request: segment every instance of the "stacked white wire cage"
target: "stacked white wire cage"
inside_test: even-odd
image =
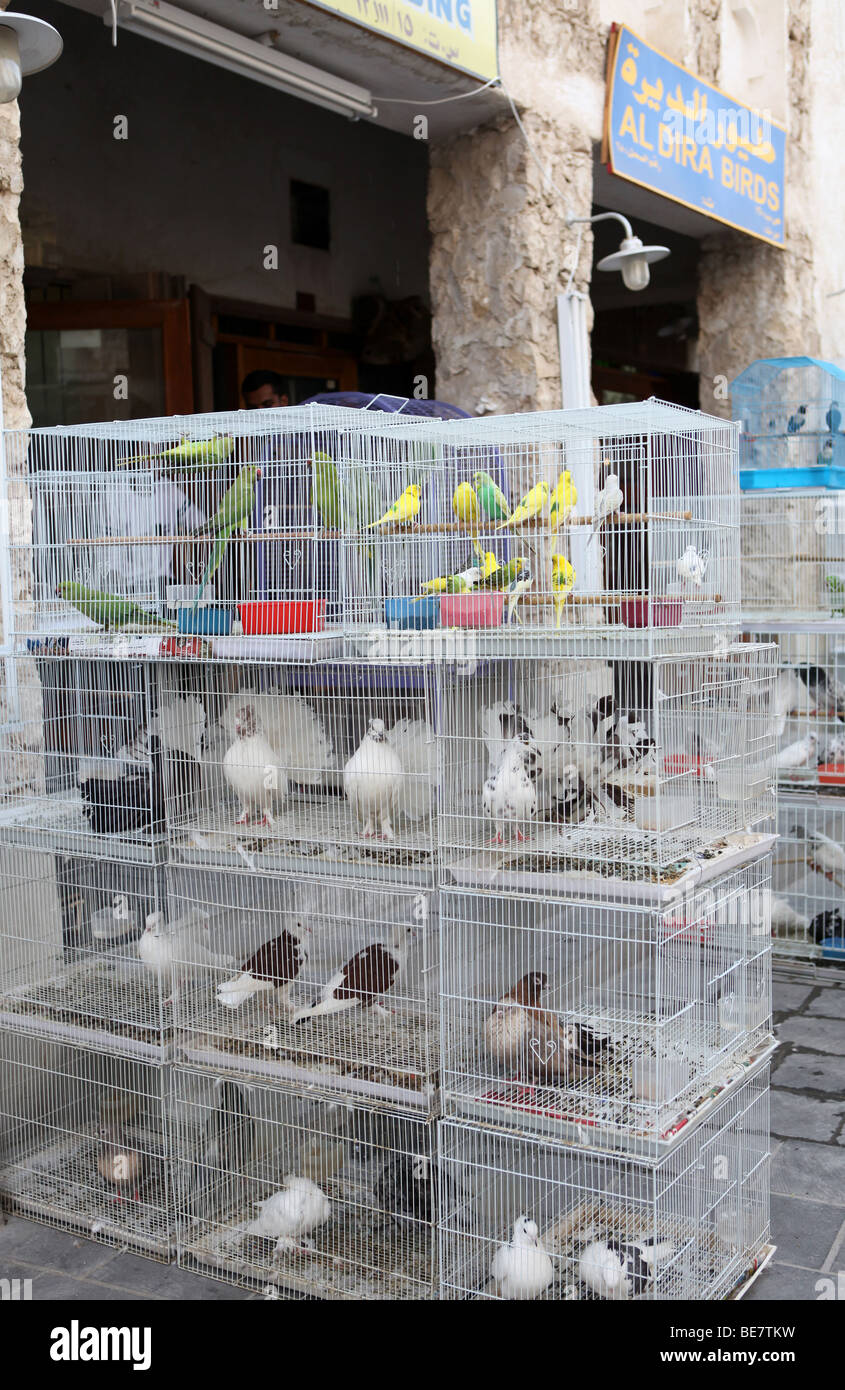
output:
[[[6,433],[6,484],[17,515],[7,550],[0,825],[0,1035],[11,1059],[0,1194],[17,1209],[280,1298],[713,1298],[735,1291],[764,1258],[768,1239],[766,1077],[771,1044],[771,882],[776,704],[772,644],[740,641],[737,427],[654,400],[639,406],[440,422],[320,407]]]
[[[741,422],[740,467],[743,524],[742,589],[743,630],[754,640],[777,644],[778,672],[773,701],[773,724],[777,738],[778,830],[780,837],[774,859],[773,896],[774,951],[778,957],[845,962],[845,926],[842,913],[842,886],[845,881],[845,828],[842,796],[845,785],[845,437],[842,427],[845,373],[834,364],[801,357],[752,363],[732,384],[734,413]]]

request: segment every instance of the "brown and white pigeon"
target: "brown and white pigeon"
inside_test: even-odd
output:
[[[317,1003],[296,1010],[291,1021],[339,1012],[358,1007],[371,1010],[382,1017],[389,1017],[388,1012],[380,1002],[381,997],[389,991],[405,961],[409,946],[414,937],[413,928],[395,927],[386,943],[374,943],[356,953],[346,963],[326,984]]]
[[[231,1009],[238,1009],[248,1000],[259,994],[268,997],[274,993],[281,1004],[287,1004],[290,989],[308,958],[308,952],[299,935],[285,928],[278,936],[263,944],[244,964],[238,976],[217,986],[218,1002]]]

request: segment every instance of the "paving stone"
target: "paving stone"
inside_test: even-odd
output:
[[[8,1227],[0,1227],[0,1265],[8,1250],[13,1251],[15,1258],[30,1265],[72,1274],[87,1273],[103,1267],[114,1258],[114,1249],[50,1227],[39,1225],[14,1217]]]
[[[821,990],[817,997],[812,1000],[807,1009],[807,1015],[823,1015],[828,1017],[845,1019],[845,988],[840,987],[836,988],[831,987]]]
[[[780,1263],[775,1261],[766,1268],[744,1298],[743,1302],[760,1301],[814,1301],[819,1297],[815,1287],[818,1280],[824,1277],[817,1271],[800,1268]]]
[[[845,1030],[840,1019],[804,1016],[802,1017],[791,1017],[778,1024],[776,1030],[779,1041],[792,1043],[819,1051],[845,1056]],[[842,1067],[842,1085],[845,1090],[845,1063]]]
[[[781,1136],[825,1142],[831,1140],[837,1133],[845,1115],[845,1101],[829,1101],[801,1095],[785,1089],[773,1089],[771,1095],[771,1133]]]
[[[772,1161],[772,1192],[813,1199],[818,1202],[845,1205],[845,1150],[836,1146],[787,1139],[779,1147]]]
[[[773,1008],[775,1012],[784,1012],[793,1013],[801,1009],[812,993],[813,987],[787,982],[783,982],[773,979]]]
[[[773,1193],[771,1200],[772,1241],[778,1248],[778,1255],[785,1251],[788,1263],[816,1269],[823,1265],[835,1242],[842,1224],[843,1212],[841,1207]]]
[[[118,1254],[109,1265],[107,1276],[108,1282],[139,1290],[153,1296],[163,1296],[169,1299],[184,1300],[243,1300],[249,1297],[249,1292],[218,1281],[209,1279],[171,1265],[163,1265],[129,1253]]]
[[[77,1279],[61,1274],[41,1274],[33,1280],[32,1300],[39,1301],[82,1302],[87,1301],[142,1301],[148,1296],[141,1293],[134,1293],[125,1289],[119,1289],[91,1280]]]
[[[785,1057],[776,1066],[772,1075],[772,1086],[800,1090],[830,1092],[839,1097],[845,1090],[845,1080],[843,1076],[843,1064],[840,1058],[817,1054],[797,1052]]]

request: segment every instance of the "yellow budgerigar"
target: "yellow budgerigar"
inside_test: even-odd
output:
[[[380,519],[369,524],[368,529],[388,524],[401,524],[414,520],[420,511],[421,499],[421,490],[418,484],[410,484]]]
[[[479,512],[478,501],[475,491],[469,483],[463,482],[457,486],[453,496],[452,503],[454,514],[460,522],[473,528],[477,525]]]
[[[574,569],[570,562],[563,556],[559,554],[552,554],[552,587],[556,612],[556,628],[560,627],[565,600],[574,587],[576,578]]]
[[[577,502],[577,490],[569,470],[565,470],[560,476],[551,496],[549,511],[551,529],[556,530],[570,518]]]
[[[549,485],[545,480],[536,485],[524,496],[511,516],[507,521],[500,523],[496,530],[521,525],[537,516],[543,511],[549,496]]]

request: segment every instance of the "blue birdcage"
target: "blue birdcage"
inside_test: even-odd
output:
[[[732,416],[741,421],[740,456],[740,486],[745,490],[779,487],[845,487],[845,371],[832,363],[807,356],[760,359],[742,371],[732,382]]]

